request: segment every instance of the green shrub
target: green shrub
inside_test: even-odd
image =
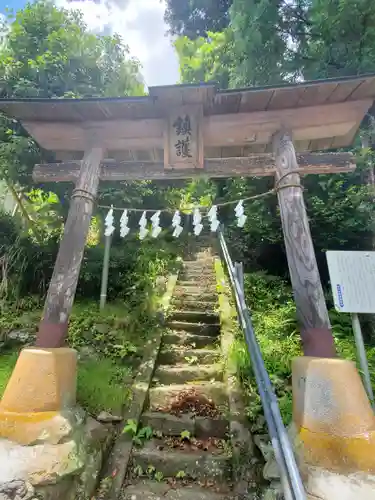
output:
[[[292,415],[291,363],[293,358],[302,354],[299,330],[297,326],[295,305],[292,299],[292,292],[290,286],[279,277],[271,276],[260,272],[245,275],[245,290],[247,303],[251,310],[254,328],[266,367],[278,398],[280,409],[285,425],[290,423]],[[262,410],[255,379],[253,375],[247,347],[244,340],[242,332],[238,331],[231,353],[238,367],[238,371],[248,400],[247,409],[249,418],[253,423]],[[356,361],[356,351],[350,315],[341,313],[331,309],[329,313],[336,346],[339,356],[345,359]],[[373,382],[375,383],[375,344],[371,341],[366,344],[366,350]]]

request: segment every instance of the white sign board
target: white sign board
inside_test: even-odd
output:
[[[339,312],[358,313],[375,313],[375,252],[357,251],[327,251],[326,253],[331,284],[335,307]]]

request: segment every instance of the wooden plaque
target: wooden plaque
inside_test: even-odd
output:
[[[202,106],[196,105],[186,105],[176,108],[172,108],[166,122],[165,137],[164,160],[165,168],[181,169],[204,168],[203,140],[202,126],[203,116],[203,111]]]

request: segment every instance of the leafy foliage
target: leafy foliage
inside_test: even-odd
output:
[[[30,3],[16,13],[7,31],[0,49],[0,77],[2,84],[1,97],[42,97],[69,98],[104,96],[140,95],[144,93],[138,62],[129,56],[128,49],[123,43],[120,37],[95,35],[89,32],[79,12],[58,8],[49,0],[39,0],[34,3]],[[0,176],[12,184],[31,185],[31,171],[34,164],[51,158],[51,154],[41,150],[37,144],[31,139],[20,124],[4,116],[0,116]],[[54,184],[50,189],[62,196],[66,187]]]
[[[167,0],[167,6],[165,18],[170,27],[170,32],[174,35],[182,35],[193,39],[200,36],[204,36],[210,31],[220,31],[228,25],[229,19],[229,8],[233,0],[191,0],[187,1],[175,0]]]
[[[20,97],[80,97],[133,95],[143,93],[138,71],[138,63],[128,57],[128,50],[119,37],[95,35],[89,32],[79,11],[72,11],[55,7],[52,2],[41,0],[30,4],[17,12],[6,37],[0,60],[0,72],[3,82],[3,96]]]
[[[217,52],[223,48],[220,32],[233,42],[221,50],[222,67],[220,71],[218,81],[225,84],[225,79],[221,79],[220,75],[229,72],[230,76],[228,83],[228,87],[251,85],[275,84],[285,81],[343,76],[374,71],[375,6],[371,0],[286,0],[233,0],[229,10],[229,21],[221,28],[214,24],[208,31],[215,31],[215,37],[210,33],[206,36],[198,31],[185,33],[183,27],[189,23],[192,11],[190,2],[181,10],[173,9],[174,18],[167,18],[174,33],[187,36],[196,43],[190,44],[185,40],[184,44],[189,46],[192,65],[190,71],[186,71],[184,58],[181,59],[181,73],[185,81],[196,81],[197,77],[205,70],[207,75],[215,75],[214,69],[216,62],[212,57],[211,52]],[[187,55],[179,50],[178,55]],[[183,28],[174,30],[175,25]],[[207,51],[203,45],[207,43]]]
[[[303,65],[303,74],[308,78],[346,76],[361,73],[368,73],[374,71],[375,67],[375,7],[371,0],[312,0],[306,12],[306,19],[304,23],[303,43],[301,43],[301,53],[299,59]]]
[[[148,426],[138,428],[138,423],[133,419],[128,419],[126,425],[123,430],[123,433],[131,435],[134,443],[139,446],[143,446],[144,442],[149,440],[152,438],[154,433],[152,427]],[[143,475],[143,471],[139,474],[139,475]]]
[[[207,38],[203,37],[192,39],[186,36],[180,37],[176,40],[174,45],[178,55],[180,64],[180,73],[182,81],[192,83],[209,82],[209,81],[217,83],[220,88],[228,88],[231,84],[231,77],[233,70],[234,63],[233,56],[233,31],[229,28],[221,32],[207,32]]]
[[[239,86],[274,84],[281,82],[286,74],[282,63],[286,50],[287,40],[279,28],[282,21],[280,9],[281,0],[234,0],[231,12],[231,16],[235,51],[234,56],[238,61],[233,79],[234,85]]]
[[[246,274],[245,279],[245,292],[247,304],[252,312],[252,316],[254,327],[264,360],[266,368],[269,374],[277,395],[282,416],[286,425],[291,421],[292,411],[291,364],[293,358],[301,354],[299,332],[297,327],[295,306],[292,297],[292,290],[286,282],[278,277],[272,276],[262,272]],[[238,367],[240,377],[248,399],[247,411],[250,420],[255,426],[258,416],[263,413],[254,377],[251,375],[251,365],[248,352],[242,332],[238,331],[235,342],[231,350],[231,357],[235,360]],[[342,357],[355,361],[356,355],[350,316],[330,310],[330,317],[337,350]],[[375,383],[375,354],[374,339],[369,337],[366,351],[368,356],[373,383]]]

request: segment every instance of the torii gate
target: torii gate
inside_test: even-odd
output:
[[[298,358],[293,374],[293,394],[298,393],[294,417],[307,448],[315,453],[313,463],[334,462],[341,451],[342,433],[327,437],[326,422],[316,424],[317,413],[304,407],[304,402],[315,398],[324,411],[339,413],[339,428],[354,437],[351,456],[361,470],[375,470],[373,451],[375,444],[374,418],[354,366],[331,359],[335,354],[329,320],[315,257],[299,176],[306,174],[347,172],[355,168],[349,153],[309,153],[350,146],[365,114],[372,105],[375,95],[375,76],[360,76],[353,78],[308,82],[291,85],[216,92],[214,85],[181,85],[151,88],[149,96],[134,98],[48,99],[0,99],[0,110],[19,121],[44,149],[56,151],[57,163],[37,165],[34,170],[34,181],[70,181],[75,183],[70,208],[47,296],[35,348],[23,350],[0,403],[0,437],[6,437],[23,444],[31,444],[57,412],[75,404],[76,355],[73,350],[64,347],[72,307],[99,180],[175,179],[197,177],[274,176],[278,182],[278,198],[289,267],[305,354],[316,358]],[[332,380],[338,388],[337,378],[342,385],[343,378],[352,387],[350,412],[343,391],[332,392]],[[313,372],[311,387],[305,375]],[[359,437],[362,433],[361,454],[359,461]],[[358,419],[348,421],[357,411]]]
[[[25,128],[43,148],[55,151],[59,163],[38,165],[34,169],[34,181],[71,181],[75,183],[70,209],[49,289],[37,339],[37,346],[49,348],[62,346],[66,337],[83,254],[99,180],[129,180],[191,178],[201,175],[212,177],[255,176],[275,176],[281,180],[280,187],[300,184],[300,175],[309,174],[347,172],[354,168],[351,155],[346,153],[309,153],[309,151],[338,148],[350,145],[365,114],[372,104],[375,96],[375,76],[367,76],[272,87],[217,91],[212,84],[151,87],[149,96],[141,97],[75,99],[32,99],[0,100],[0,110],[21,121]],[[286,187],[277,191],[290,272],[298,314],[305,354],[320,356],[335,356],[328,316],[318,271],[301,189],[297,187]]]

